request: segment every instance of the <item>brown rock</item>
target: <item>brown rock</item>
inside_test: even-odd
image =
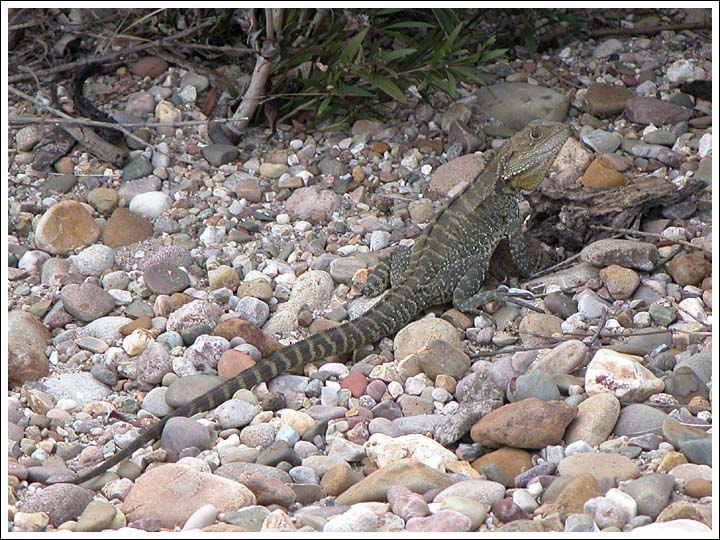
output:
[[[558,401],[543,401],[536,398],[529,398],[521,401],[505,405],[488,413],[473,426],[470,433],[473,441],[491,447],[508,446],[518,448],[541,448],[548,445],[560,444],[567,425],[572,421],[577,412],[577,407]]]
[[[609,189],[625,185],[627,180],[621,173],[614,169],[612,165],[604,156],[600,155],[593,161],[583,175],[580,180],[584,187],[592,189]]]
[[[236,481],[242,484],[252,491],[256,498],[256,504],[261,505],[267,505],[276,504],[281,506],[288,507],[296,501],[295,493],[289,486],[277,479],[255,472],[249,471],[243,473],[236,478]]]
[[[367,377],[358,371],[353,371],[339,382],[342,389],[350,390],[353,397],[360,398],[364,393],[368,383]]]
[[[704,256],[701,252],[696,251],[691,253],[678,255],[667,264],[668,271],[678,285],[684,286],[687,285],[697,285],[705,278],[711,275],[712,271],[712,265],[710,261],[706,260]]]
[[[38,248],[52,254],[65,254],[74,249],[87,246],[94,243],[100,235],[100,228],[89,213],[81,203],[70,200],[59,202],[48,209],[40,218],[35,229],[35,243]]]
[[[559,317],[549,314],[532,312],[524,316],[519,325],[519,330],[523,344],[526,346],[538,346],[553,345],[555,342],[548,338],[554,334],[562,334],[561,325],[563,321]]]
[[[149,56],[140,59],[133,65],[131,69],[134,74],[141,78],[148,77],[153,78],[157,77],[166,71],[169,66],[165,60],[159,57]]]
[[[7,371],[9,384],[21,384],[26,381],[33,381],[46,376],[49,372],[48,360],[45,349],[50,338],[50,334],[40,321],[25,311],[16,310],[9,313],[7,319],[8,324],[7,337],[8,364]]]
[[[51,335],[40,321],[28,313],[20,310],[9,311],[7,319],[8,324],[7,337],[8,362],[7,369],[8,381],[10,385],[21,384],[26,381],[36,380],[47,375],[49,371],[48,359],[45,351]]]
[[[687,121],[692,115],[692,109],[673,104],[669,102],[650,97],[632,97],[626,101],[625,108],[625,116],[628,121],[644,125],[664,125]]]
[[[423,493],[432,489],[445,488],[455,483],[450,477],[414,459],[409,458],[400,460],[376,471],[352,486],[336,498],[336,505],[351,505],[358,502],[373,501],[387,501],[387,489],[394,484],[399,484],[416,493]]]
[[[152,328],[152,318],[149,316],[141,316],[133,321],[121,327],[119,331],[122,336],[126,336],[130,335],[133,331],[139,328],[149,330]]]
[[[700,478],[695,478],[688,480],[685,486],[685,494],[691,497],[696,498],[708,497],[712,495],[712,483],[708,480]]]
[[[709,527],[712,527],[712,513],[710,505],[706,505],[691,503],[687,501],[676,501],[669,505],[660,513],[656,519],[657,523],[672,521],[680,519],[691,519],[702,522]]]
[[[226,379],[233,378],[243,371],[255,365],[255,362],[249,354],[234,349],[230,349],[223,353],[218,362],[218,375]]]
[[[239,509],[256,503],[255,497],[251,491],[240,483],[217,475],[201,472],[180,464],[166,464],[152,469],[139,477],[122,505],[122,510],[129,522],[138,520],[155,518],[160,521],[162,527],[171,528],[183,525],[196,510],[205,504],[213,504],[219,513]]]
[[[611,265],[600,270],[599,275],[611,295],[616,299],[626,299],[630,298],[641,282],[639,276],[634,270],[615,265]]]
[[[319,485],[323,493],[327,496],[331,496],[336,497],[347,490],[361,479],[358,476],[347,463],[340,463],[333,466],[323,475]]]
[[[501,468],[510,481],[508,487],[512,488],[515,487],[514,478],[522,472],[532,467],[532,462],[531,455],[527,452],[523,450],[512,448],[502,448],[484,455],[472,462],[472,467],[482,473],[482,467],[488,465],[496,465]]]
[[[548,513],[557,512],[563,520],[570,514],[583,513],[583,507],[586,501],[595,497],[602,496],[597,481],[593,475],[585,473],[579,475],[569,482],[560,492],[554,502],[548,505],[543,505],[537,512],[547,515]]]
[[[219,323],[213,331],[213,335],[218,335],[230,340],[234,337],[238,336],[254,346],[260,351],[263,357],[269,356],[273,352],[283,347],[272,337],[265,334],[258,328],[249,322],[239,318],[234,318]]]
[[[151,238],[153,234],[153,226],[149,221],[125,208],[117,208],[113,213],[107,223],[103,232],[103,243],[108,246],[113,248],[126,246]]]
[[[462,350],[442,340],[436,340],[431,342],[428,346],[418,351],[417,356],[424,373],[434,381],[438,375],[448,375],[459,381],[467,372],[470,366],[470,359]]]
[[[589,87],[584,97],[585,105],[585,111],[590,114],[597,116],[604,117],[612,116],[623,111],[626,101],[634,95],[633,92],[623,87],[604,84],[594,84]]]
[[[578,405],[578,414],[568,427],[565,434],[565,443],[570,443],[581,440],[592,446],[597,446],[604,442],[611,433],[619,417],[621,408],[619,400],[612,393],[604,392],[590,397]]]
[[[609,478],[617,480],[630,480],[638,477],[639,473],[638,465],[624,455],[604,453],[582,453],[565,457],[559,462],[557,471],[560,476],[577,476],[581,474],[590,474],[595,477],[598,481]]]

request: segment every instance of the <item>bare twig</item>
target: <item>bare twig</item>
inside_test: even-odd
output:
[[[236,54],[256,54],[257,51],[251,48],[241,47],[216,46],[204,44],[187,43],[180,42],[173,45],[174,47],[186,49],[192,49],[205,50],[213,52]]]
[[[471,354],[470,358],[490,357],[508,353],[525,352],[529,351],[542,350],[546,350],[552,348],[551,346],[537,346],[533,347],[514,347],[505,349],[501,349],[494,351],[481,351]]]
[[[540,65],[548,71],[557,78],[566,84],[575,88],[578,89],[584,88],[584,86],[576,83],[562,76],[547,63],[545,62],[540,62]]]
[[[662,235],[655,233],[644,232],[631,229],[616,228],[603,225],[591,225],[591,228],[624,234],[635,235],[644,237],[657,238],[699,250],[702,250],[702,247],[696,245],[686,241],[680,240],[673,240],[664,238]]]
[[[233,115],[234,125],[236,129],[242,129],[247,127],[256,109],[264,95],[264,90],[270,75],[272,64],[269,59],[276,53],[276,40],[275,23],[282,20],[282,9],[265,8],[266,39],[262,47],[258,47],[261,51],[256,60],[256,64],[252,74],[250,82],[240,104]]]
[[[598,323],[598,327],[596,332],[592,336],[589,346],[591,347],[595,346],[605,326],[607,319],[607,311],[604,311]]]
[[[648,27],[628,28],[610,28],[595,30],[589,34],[593,37],[603,37],[613,35],[632,35],[653,34],[665,31],[701,30],[706,29],[711,29],[711,23],[685,23],[683,24],[672,24]]]
[[[68,126],[62,126],[63,129],[79,142],[93,149],[93,153],[101,159],[115,163],[119,162],[127,155],[126,151],[106,141],[90,130]],[[62,118],[74,119],[69,115],[60,110],[45,104],[39,100],[20,91],[11,86],[8,86],[8,91],[29,102]],[[118,125],[114,125],[115,128],[135,139],[142,141],[143,146],[148,143],[137,137]]]
[[[205,125],[209,123],[221,123],[230,122],[232,119],[226,119],[218,118],[210,120],[193,120],[173,122],[128,122],[118,123],[97,121],[79,118],[53,118],[53,119],[28,116],[10,116],[7,121],[11,124],[69,124],[82,125],[92,127],[99,127],[118,128],[118,126],[129,128],[151,128],[192,126]]]
[[[78,69],[94,63],[105,63],[130,54],[165,45],[194,34],[214,24],[214,20],[203,21],[198,25],[178,33],[145,43],[122,49],[105,54],[83,59],[36,72],[37,77],[42,77],[54,74]],[[12,83],[22,81],[32,78],[32,75],[25,73],[9,76],[5,82]]]
[[[568,265],[580,257],[580,253],[578,253],[564,260],[559,262],[554,265],[544,269],[531,275],[528,280],[525,284],[539,277],[550,273],[560,268],[562,268]]]

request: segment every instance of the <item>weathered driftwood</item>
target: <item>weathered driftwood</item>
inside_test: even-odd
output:
[[[532,222],[528,225],[532,236],[551,245],[561,246],[570,251],[577,251],[593,241],[611,234],[593,228],[592,225],[603,225],[616,228],[630,228],[639,216],[647,215],[654,207],[663,207],[680,202],[705,188],[707,183],[690,177],[680,189],[665,177],[644,176],[636,178],[627,185],[612,189],[588,189],[581,186],[561,189],[550,184],[544,184],[540,190],[529,195],[528,200],[533,209]]]

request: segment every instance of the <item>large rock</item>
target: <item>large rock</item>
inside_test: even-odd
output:
[[[586,393],[591,396],[603,392],[612,392],[618,399],[626,401],[639,402],[643,401],[652,395],[662,392],[665,386],[663,381],[659,379],[649,370],[640,364],[641,357],[625,354],[608,349],[601,349],[596,352],[586,369],[585,382]]]
[[[48,374],[49,370],[48,359],[45,351],[51,335],[40,321],[25,311],[16,310],[8,313],[8,363],[7,372],[10,385],[23,383],[28,380],[35,380]]]
[[[548,445],[560,444],[567,426],[576,415],[577,407],[558,401],[546,402],[533,397],[503,406],[490,412],[473,426],[470,433],[472,438],[476,443],[495,448],[501,446],[508,446],[518,448],[541,448]]]
[[[87,246],[95,242],[100,237],[100,228],[89,213],[81,203],[70,200],[59,202],[48,209],[38,221],[35,231],[35,243],[38,248],[49,253],[57,255],[67,253],[74,249]]]
[[[26,499],[20,508],[21,511],[26,513],[43,512],[49,516],[51,524],[57,527],[64,522],[76,519],[93,499],[93,492],[83,487],[70,484],[53,484],[44,489],[36,491]]]
[[[336,505],[351,505],[359,502],[372,501],[387,501],[387,490],[392,485],[399,484],[416,493],[423,493],[432,489],[445,488],[454,483],[451,477],[413,459],[403,459],[376,471],[351,487],[336,498]]]
[[[153,469],[139,477],[124,502],[122,509],[129,522],[144,519],[157,519],[162,527],[171,528],[183,525],[192,514],[205,504],[212,504],[220,513],[239,509],[257,503],[252,492],[240,483],[217,475],[201,472],[180,464],[167,464]]]
[[[449,322],[442,319],[431,317],[427,317],[411,323],[398,332],[394,340],[394,356],[399,361],[411,354],[416,354],[422,349],[429,346],[434,340],[441,340],[446,342],[451,346],[457,349],[461,349],[461,336],[459,331]]]
[[[560,122],[564,120],[569,110],[569,102],[565,95],[549,88],[523,83],[502,83],[481,88],[477,93],[478,99],[478,107],[489,117],[493,117],[514,130],[518,131],[524,128],[531,121],[537,119],[543,119]]]

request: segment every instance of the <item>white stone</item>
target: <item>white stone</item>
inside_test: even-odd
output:
[[[678,311],[679,318],[684,321],[691,322],[698,322],[704,324],[710,324],[710,320],[705,310],[703,301],[699,298],[695,297],[696,298],[687,298],[681,301],[678,305],[679,310]]]
[[[154,341],[151,334],[146,329],[138,328],[133,331],[130,335],[126,336],[123,340],[122,346],[126,353],[131,356],[135,356],[143,352],[152,341]]]
[[[207,247],[218,246],[223,245],[226,234],[226,231],[224,227],[220,226],[207,226],[204,230],[200,235],[200,240],[203,245]]]
[[[196,510],[188,519],[182,529],[184,531],[201,529],[213,524],[217,516],[217,509],[211,504],[205,504]]]
[[[694,519],[680,519],[670,521],[655,523],[635,528],[627,534],[642,538],[667,538],[672,537],[683,538],[687,538],[693,533],[711,533],[713,530],[706,525]]]
[[[513,502],[528,514],[532,514],[534,510],[538,508],[538,504],[534,497],[525,489],[518,489],[513,492],[512,497]]]
[[[701,67],[696,66],[686,59],[681,59],[676,61],[668,67],[666,75],[669,81],[673,83],[678,83],[697,80],[701,80],[705,79],[706,73]]]
[[[365,444],[366,454],[375,461],[380,468],[406,458],[412,458],[432,467],[437,467],[438,463],[443,467],[438,469],[443,471],[447,463],[459,460],[457,456],[437,442],[423,435],[417,434],[412,434],[393,438],[380,433],[374,433]]]
[[[664,383],[649,370],[640,364],[641,357],[621,353],[608,349],[599,349],[587,367],[585,379],[585,389],[589,396],[603,392],[613,392],[619,400],[635,402],[642,402],[650,396],[664,391]]]
[[[604,496],[614,502],[624,510],[627,515],[629,520],[637,516],[637,502],[628,494],[616,488],[611,488]]]
[[[134,213],[150,219],[155,219],[161,216],[172,204],[172,200],[166,193],[159,191],[140,193],[132,198],[128,207],[129,210]]]

